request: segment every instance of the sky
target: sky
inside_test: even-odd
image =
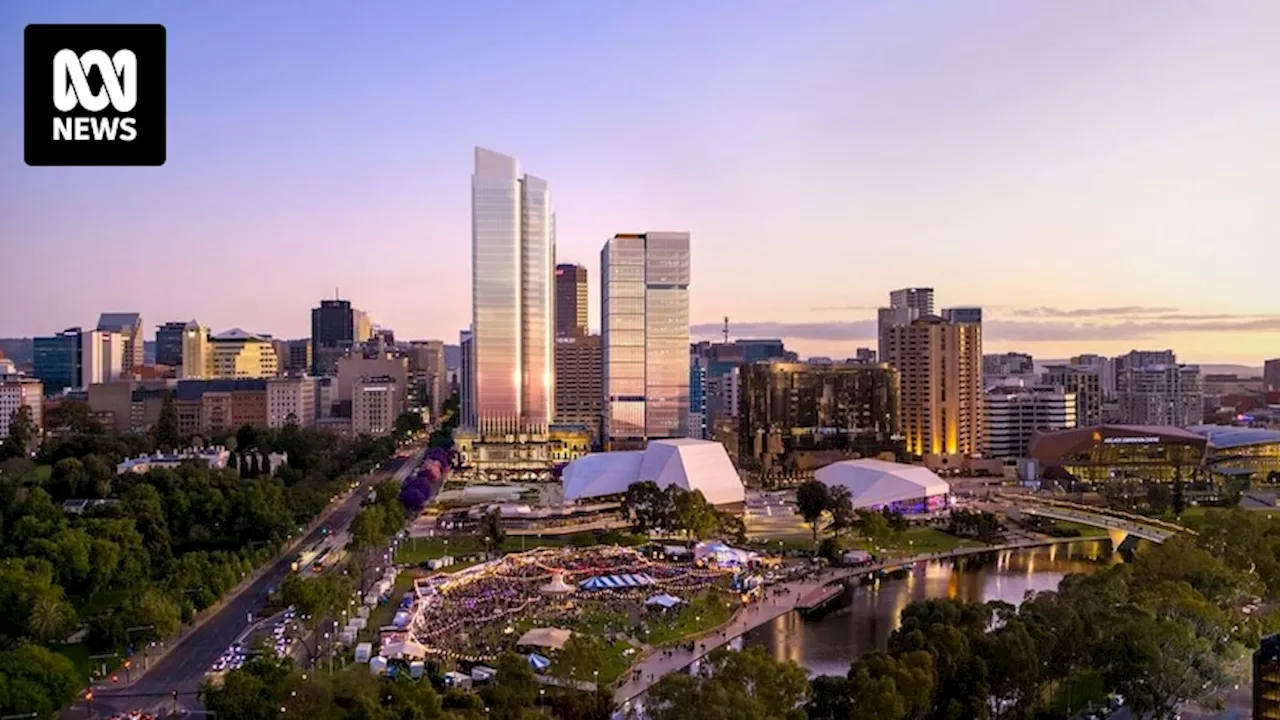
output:
[[[0,259],[0,336],[40,335],[94,322],[103,311],[141,311],[148,325],[195,318],[219,332],[234,326],[287,338],[309,334],[309,309],[337,292],[402,338],[456,341],[470,314],[470,172],[474,145],[517,156],[524,171],[549,180],[557,213],[559,261],[585,264],[591,275],[591,323],[597,324],[599,247],[614,233],[682,229],[692,234],[691,318],[694,339],[716,339],[727,315],[732,337],[782,337],[803,355],[851,356],[859,346],[874,347],[874,310],[895,287],[934,286],[939,307],[981,305],[986,352],[1024,351],[1043,358],[1173,347],[1184,361],[1258,363],[1280,354],[1280,72],[1280,4],[1271,0],[986,0],[901,2],[734,0],[379,2],[6,0],[0,4]],[[168,160],[162,168],[28,168],[22,154],[22,29],[29,23],[161,22],[168,28]]]

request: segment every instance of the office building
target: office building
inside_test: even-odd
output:
[[[1280,391],[1280,358],[1265,361],[1263,373],[1263,382],[1264,390],[1271,391]]]
[[[604,441],[607,449],[642,448],[647,440],[686,437],[689,408],[689,317],[690,239],[688,232],[653,232],[644,234],[618,235],[606,242],[601,252],[602,336],[604,371]]]
[[[193,320],[184,325],[182,361],[177,377],[181,379],[212,379],[214,375],[213,362],[214,358],[209,329]]]
[[[77,389],[83,387],[81,378],[82,366],[82,332],[80,328],[71,328],[49,337],[37,337],[33,339],[33,376],[42,381],[45,394],[56,395],[70,389]]]
[[[1096,364],[1047,365],[1041,379],[1043,385],[1061,388],[1065,391],[1074,394],[1075,400],[1077,426],[1088,427],[1103,424],[1104,396],[1102,381],[1104,366]]]
[[[1002,378],[1021,376],[1028,376],[1034,374],[1035,369],[1033,357],[1027,354],[1012,352],[1001,354],[988,354],[983,356],[983,374],[988,382]]]
[[[182,353],[185,333],[187,322],[168,322],[157,327],[155,342],[155,364],[180,369],[182,364]]]
[[[1071,358],[1068,364],[1089,368],[1095,368],[1099,376],[1099,386],[1104,406],[1115,401],[1116,397],[1116,375],[1117,363],[1116,359],[1094,354],[1082,354]],[[1082,418],[1081,425],[1085,424]]]
[[[472,380],[475,372],[472,355],[473,346],[471,330],[462,330],[459,334],[459,425],[464,428],[475,427],[474,400],[474,392]]]
[[[81,383],[84,388],[94,384],[114,382],[123,376],[125,350],[127,342],[120,332],[94,330],[81,333]]]
[[[916,319],[934,314],[934,292],[932,288],[905,288],[891,291],[889,307],[878,308],[877,319],[878,341],[878,357],[883,363],[887,356],[888,336],[889,328],[909,324]]]
[[[1037,431],[1046,432],[1074,428],[1077,424],[1075,394],[1059,387],[1043,386],[996,386],[988,389],[985,394],[983,456],[1003,460],[1015,460],[1028,457],[1029,442]]]
[[[307,376],[289,376],[291,377],[273,378],[266,380],[267,427],[279,428],[292,424],[302,427],[310,427],[315,425],[318,406],[316,378]]]
[[[216,379],[263,379],[278,376],[279,360],[270,337],[247,332],[238,328],[215,335],[210,338],[210,344],[212,355],[212,377]]]
[[[318,376],[325,375],[333,375],[336,371],[337,360],[346,354],[357,341],[357,311],[353,310],[350,301],[338,299],[321,301],[320,306],[311,310],[311,374]]]
[[[43,423],[43,411],[44,389],[40,380],[16,373],[0,374],[0,438],[8,438],[10,430],[10,425],[22,407],[29,407],[34,435],[38,435]]]
[[[869,348],[863,348],[861,347],[856,349],[854,358],[852,360],[857,363],[864,364],[875,364],[877,361],[877,351]]]
[[[391,433],[404,405],[403,387],[398,378],[387,376],[359,377],[352,386],[352,432],[357,435],[383,436]]]
[[[778,472],[806,472],[836,460],[896,451],[899,447],[900,402],[898,373],[886,365],[846,363],[824,365],[792,362],[766,361],[743,365],[735,370],[740,389],[737,407],[736,440],[725,445],[735,447],[738,466],[767,474]]]
[[[958,308],[943,309],[941,315],[943,319],[949,322],[955,323],[980,325],[982,322],[982,309],[978,307],[956,307]]]
[[[575,425],[585,427],[593,439],[599,435],[601,424],[603,397],[603,371],[601,341],[600,335],[579,333],[557,337],[555,351],[555,421],[557,425]]]
[[[981,324],[948,321],[938,316],[924,316],[906,325],[895,325],[888,328],[886,361],[900,373],[901,426],[907,452],[933,462],[954,466],[961,460],[981,452],[983,444],[982,331]]]
[[[436,340],[411,342],[406,351],[410,380],[410,399],[416,406],[428,408],[433,422],[439,418],[444,403],[449,394],[444,342]]]
[[[97,330],[105,332],[120,334],[123,341],[121,356],[122,364],[118,374],[130,376],[145,364],[145,353],[142,317],[136,313],[103,313],[100,317]]]
[[[474,428],[481,437],[546,436],[552,418],[554,358],[553,343],[554,320],[553,285],[555,246],[554,215],[547,181],[530,175],[521,175],[517,159],[476,147],[472,189],[472,338],[470,387]]]
[[[405,357],[388,355],[380,357],[369,357],[352,355],[340,359],[337,364],[337,381],[336,400],[342,408],[352,407],[353,412],[357,385],[363,378],[390,378],[395,385],[394,399],[401,403],[396,409],[397,415],[407,409],[407,399],[405,391],[408,386],[409,376],[409,359]],[[345,411],[340,414],[346,415]]]
[[[1117,394],[1123,424],[1183,427],[1201,424],[1204,420],[1204,392],[1200,368],[1195,365],[1182,365],[1175,362],[1139,365],[1126,362],[1117,368]]]
[[[720,437],[717,433],[737,435],[736,420],[738,416],[739,386],[737,368],[745,364],[764,361],[796,362],[798,358],[794,352],[787,351],[781,339],[736,339],[730,342],[715,343],[703,341],[690,346],[690,403],[688,428],[691,438],[716,439],[726,443],[732,442],[731,438]]]
[[[588,319],[588,292],[587,269],[583,266],[571,264],[558,264],[555,270],[555,301],[556,335],[560,337],[586,334]]]

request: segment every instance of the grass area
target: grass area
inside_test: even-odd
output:
[[[661,620],[652,621],[646,638],[642,638],[652,645],[661,646],[678,643],[686,638],[709,631],[727,622],[732,615],[734,604],[729,594],[719,593],[710,593],[696,597],[668,614],[665,623]]]
[[[82,643],[63,645],[51,645],[50,649],[70,659],[75,667],[78,676],[87,682],[94,676],[96,671],[102,668],[105,662],[106,673],[110,673],[118,669],[123,664],[123,659],[118,657],[112,658],[102,658],[91,660],[89,647]]]
[[[1071,715],[1084,709],[1091,703],[1100,703],[1106,699],[1105,688],[1101,674],[1091,669],[1086,669],[1076,673],[1069,683],[1063,683],[1059,685],[1056,692],[1049,705],[1050,710]]]
[[[75,607],[77,615],[83,619],[110,610],[120,607],[127,594],[123,591],[98,592]]]
[[[633,663],[637,660],[639,653],[624,654],[633,647],[625,641],[617,641],[603,653],[600,666],[598,668],[599,672],[598,681],[601,686],[606,686],[612,683],[624,673],[628,671]]]
[[[390,601],[385,604],[376,606],[371,609],[367,626],[360,634],[361,636],[376,637],[380,628],[390,624],[394,617],[401,597],[413,587],[413,580],[421,574],[408,571],[400,573],[397,577],[391,592]]]
[[[1062,531],[1076,531],[1078,537],[1106,537],[1109,533],[1108,529],[1085,524],[1061,520],[1055,520],[1052,524]]]
[[[395,560],[398,564],[417,565],[449,555],[454,557],[484,553],[487,547],[478,536],[460,535],[447,538],[411,538],[402,543],[396,552]],[[507,536],[502,548],[505,553],[520,552],[541,547],[562,547],[572,545],[591,545],[596,543],[596,533],[580,533],[575,534],[552,536]],[[454,571],[470,565],[455,565],[447,571]],[[623,541],[631,539],[620,535],[619,539]],[[609,537],[604,542],[613,542]]]
[[[848,547],[866,550],[878,555],[905,556],[946,552],[962,548],[984,547],[985,543],[955,536],[936,528],[920,527],[911,529],[877,541],[872,541],[860,537],[846,543]]]

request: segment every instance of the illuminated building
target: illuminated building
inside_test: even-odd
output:
[[[887,363],[898,371],[900,376],[901,430],[909,454],[922,457],[938,456],[945,465],[955,456],[967,457],[979,453],[983,447],[982,327],[979,323],[949,321],[937,316],[919,317],[908,324],[891,326],[887,334]]]
[[[1253,654],[1253,712],[1252,717],[1256,720],[1280,720],[1280,635],[1272,635],[1262,639],[1260,646]]]
[[[1206,436],[1189,430],[1168,426],[1102,425],[1035,434],[1029,444],[1029,455],[1040,463],[1046,477],[1065,472],[1075,479],[1090,485],[1101,485],[1110,481],[1133,480],[1156,481],[1199,480],[1209,444]]]

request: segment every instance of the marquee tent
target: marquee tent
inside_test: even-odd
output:
[[[620,589],[640,587],[654,584],[653,578],[646,573],[614,575],[593,577],[583,581],[580,585],[583,589],[590,590]]]

